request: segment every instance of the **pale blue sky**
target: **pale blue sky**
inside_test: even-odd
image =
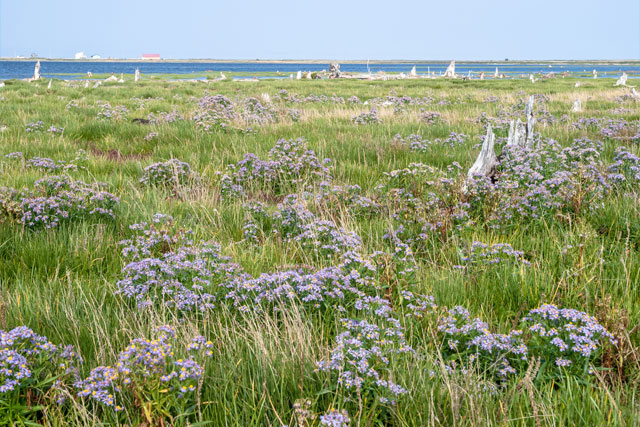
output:
[[[78,51],[109,57],[138,57],[143,53],[159,53],[165,58],[263,59],[456,59],[640,59],[640,0],[477,0],[400,1],[322,0],[250,0],[238,1],[154,0],[0,0],[0,56],[29,55],[34,52],[42,56],[71,57]]]

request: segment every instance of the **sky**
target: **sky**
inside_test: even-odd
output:
[[[366,59],[459,60],[640,59],[640,0],[421,0],[368,0],[319,1],[315,0],[213,0],[207,1],[185,0],[103,0],[0,0],[0,57],[28,56],[34,53],[44,57],[73,57],[76,52],[115,58],[139,58],[142,53],[159,53],[164,58],[182,59],[197,58],[220,59],[327,59],[331,60]]]

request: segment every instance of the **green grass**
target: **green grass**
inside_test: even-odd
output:
[[[33,232],[0,218],[0,330],[26,325],[55,342],[76,345],[84,359],[83,375],[91,368],[114,360],[132,338],[144,336],[162,321],[202,333],[215,342],[215,355],[207,369],[199,407],[202,419],[214,425],[294,425],[292,406],[297,399],[310,398],[314,412],[322,413],[330,403],[327,378],[313,372],[316,361],[327,355],[338,319],[314,319],[312,314],[293,309],[277,320],[269,316],[240,318],[222,309],[201,318],[180,323],[170,311],[138,312],[132,303],[114,294],[123,264],[117,243],[129,235],[128,225],[146,221],[157,211],[172,215],[182,227],[194,229],[195,237],[220,242],[223,252],[253,274],[274,271],[280,266],[300,263],[320,265],[303,252],[271,236],[259,248],[240,245],[244,215],[241,202],[220,200],[216,173],[251,152],[263,158],[278,139],[304,137],[321,158],[331,158],[334,183],[359,185],[370,196],[385,173],[418,161],[441,168],[457,160],[466,171],[477,155],[482,125],[475,120],[483,111],[491,116],[533,93],[551,96],[546,108],[556,117],[622,117],[629,121],[640,119],[638,104],[624,104],[633,111],[620,116],[610,113],[624,89],[614,89],[612,79],[584,80],[581,88],[574,89],[575,79],[551,79],[532,84],[527,81],[465,81],[428,80],[373,82],[347,81],[173,82],[160,78],[139,83],[105,84],[96,89],[54,81],[52,91],[45,82],[8,81],[1,90],[0,124],[7,127],[0,135],[0,186],[23,188],[47,174],[3,158],[8,152],[23,151],[26,157],[39,156],[70,162],[79,148],[89,152],[88,170],[72,173],[75,179],[104,181],[121,200],[117,218],[112,223],[74,222],[50,231]],[[434,242],[419,260],[418,287],[443,306],[463,305],[501,331],[507,331],[519,316],[545,302],[593,313],[609,328],[623,334],[616,357],[625,359],[619,376],[525,386],[514,382],[495,395],[483,392],[475,378],[443,375],[444,380],[431,379],[428,372],[443,370],[427,330],[410,332],[416,353],[397,366],[397,380],[411,391],[395,408],[364,416],[361,425],[634,425],[640,417],[638,402],[640,295],[640,230],[638,189],[629,193],[606,196],[603,209],[571,218],[519,224],[502,233],[479,225],[447,240]],[[369,108],[364,106],[306,103],[285,105],[302,111],[301,122],[286,121],[254,128],[255,132],[202,132],[189,120],[158,126],[133,124],[129,119],[176,110],[189,119],[197,105],[189,98],[218,93],[235,99],[267,93],[273,98],[281,88],[300,95],[357,96],[363,101],[392,94],[449,100],[450,104],[423,107],[442,114],[444,121],[432,127],[418,121],[420,107],[410,107],[404,115],[392,115],[393,107],[381,108],[382,125],[356,126],[350,118]],[[506,266],[469,275],[453,269],[464,241],[505,242],[526,253],[533,265],[528,269]],[[190,164],[202,178],[202,188],[178,198],[163,190],[143,188],[137,183],[146,165],[175,157]],[[364,238],[363,254],[379,249],[392,221],[390,216],[359,216],[344,211],[340,221]],[[439,146],[420,154],[392,144],[393,135],[419,133],[428,139],[445,138],[453,131],[470,135],[465,145],[452,148]],[[88,411],[78,406],[68,413],[48,412],[46,422],[51,425],[109,423],[115,422],[107,411]],[[597,129],[575,130],[564,122],[538,126],[542,135],[566,144],[578,137],[602,139]],[[120,121],[97,121],[98,100],[128,107],[130,118]],[[25,133],[26,123],[37,121],[65,129],[63,135]],[[618,142],[605,139],[605,163],[610,162]],[[574,98],[583,98],[584,113],[568,113]],[[583,245],[581,252],[562,253],[567,244]],[[499,103],[482,103],[489,95],[501,98]],[[159,134],[152,142],[144,139],[151,130]],[[79,108],[65,108],[70,100],[78,100]]]

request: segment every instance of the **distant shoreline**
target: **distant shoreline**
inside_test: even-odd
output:
[[[131,59],[114,59],[108,58],[92,59],[46,58],[0,58],[0,62],[31,62],[35,61],[50,62],[71,62],[90,63],[95,62],[138,63],[213,63],[221,64],[230,63],[239,63],[258,64],[262,63],[301,64],[328,64],[334,62],[341,64],[438,64],[450,62],[450,59],[444,60],[409,60],[405,59],[399,60],[347,60],[309,59],[303,60],[281,59],[277,60],[267,59],[242,60],[218,59],[167,59],[153,60]],[[507,61],[501,60],[456,60],[457,63],[464,64],[494,64],[498,65],[511,64],[582,64],[617,65],[640,64],[640,60],[511,60]]]

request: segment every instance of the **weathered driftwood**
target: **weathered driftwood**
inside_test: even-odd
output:
[[[261,99],[266,103],[271,103],[271,99],[269,94],[267,93],[262,93],[261,95]]]
[[[87,88],[89,87],[89,81],[87,80],[86,79],[84,87]]]
[[[576,81],[575,87],[577,88],[581,86],[581,82],[579,80],[577,83]]]
[[[412,77],[417,77],[417,75],[416,66],[413,66],[409,74]]]
[[[328,78],[332,79],[339,78],[343,75],[342,74],[340,70],[340,64],[336,63],[331,63],[329,66],[329,73]]]
[[[92,72],[90,71],[87,72],[87,77],[90,78],[92,78]]]
[[[533,75],[534,74],[530,74],[529,77],[530,81],[533,83],[535,83],[537,81]]]
[[[582,106],[581,101],[580,99],[576,99],[573,104],[571,110],[571,112],[582,112]]]
[[[222,76],[218,79],[221,80],[226,80],[227,76],[226,78],[226,75],[221,72],[220,71],[220,76]]]
[[[138,68],[136,68],[134,78],[134,82],[136,82],[137,83],[140,79],[140,72]]]
[[[447,78],[456,78],[455,65],[455,61],[451,61],[445,72],[444,77]]]
[[[526,140],[526,124],[519,119],[516,121],[511,120],[510,127],[506,146],[519,146],[524,147]]]
[[[535,120],[534,113],[534,105],[535,99],[532,94],[529,99],[525,108],[525,116],[527,121],[526,124],[526,145],[529,149],[533,147],[533,141]]]
[[[40,61],[37,61],[37,62],[34,69],[34,75],[32,79],[33,80],[39,80],[41,77],[40,72],[41,64],[40,66]]]
[[[120,83],[124,83],[123,73],[121,73],[120,79],[117,81]]]
[[[100,86],[101,84],[102,86],[102,81],[98,81],[94,84],[93,88],[96,88]]]
[[[511,121],[507,142],[506,146],[515,146],[532,148],[533,144],[533,140],[535,120],[533,109],[534,107],[535,98],[531,96],[526,104],[525,111],[526,122],[523,123],[519,118],[517,121]]]
[[[105,82],[117,82],[118,80],[118,79],[113,73],[111,76],[106,79],[105,78]]]
[[[309,72],[306,72],[305,77],[307,79],[312,79],[312,74],[309,70]]]
[[[498,159],[495,153],[494,147],[495,145],[495,135],[492,130],[491,125],[488,125],[486,135],[480,152],[476,160],[468,172],[467,177],[467,182],[465,185],[465,192],[467,187],[467,183],[475,178],[481,176],[487,178],[489,178],[494,175],[498,163]]]
[[[498,67],[496,67],[495,71],[494,78],[499,78],[499,74]]]
[[[615,85],[616,86],[626,86],[626,84],[628,77],[626,73],[624,72],[623,71],[622,75],[617,81]]]
[[[597,70],[594,69],[592,72],[594,80],[595,79],[597,79],[598,75]]]
[[[480,72],[479,77],[480,80],[484,80],[485,73],[484,72]]]
[[[468,172],[466,181],[464,187],[466,193],[468,183],[477,177],[491,178],[495,174],[496,168],[499,164],[500,160],[495,153],[495,136],[490,125],[487,128],[487,133],[483,142],[481,150],[476,160]],[[511,121],[506,147],[515,146],[531,148],[533,145],[533,129],[535,122],[533,111],[535,98],[531,96],[528,101],[525,108],[526,124],[519,119],[516,121]]]
[[[48,84],[48,89],[52,89],[52,80],[51,78]]]
[[[302,77],[302,72],[300,71],[298,71],[296,77],[297,80],[300,80]]]
[[[636,91],[635,87],[632,87],[631,92],[632,96],[637,100],[640,100],[640,92]]]

